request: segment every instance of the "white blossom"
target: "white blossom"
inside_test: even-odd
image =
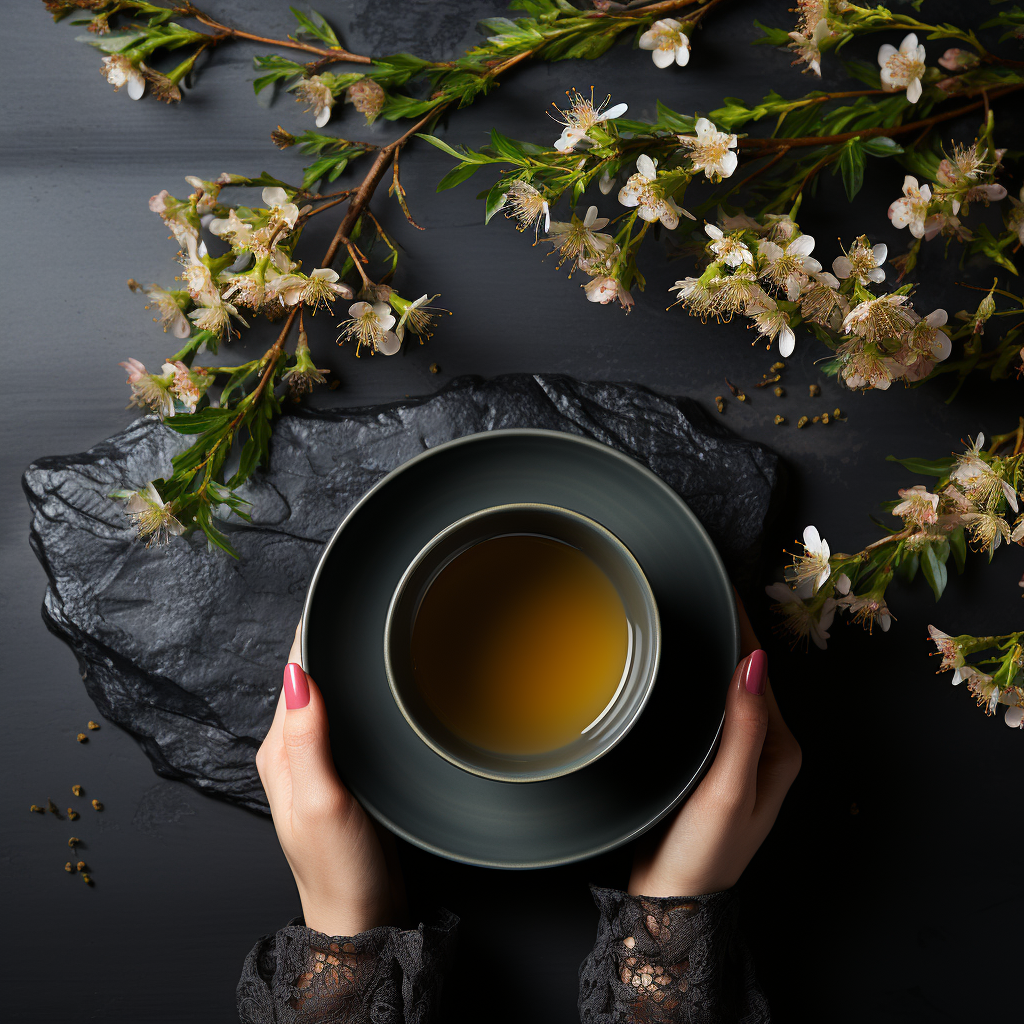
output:
[[[610,219],[598,216],[597,206],[590,206],[582,220],[574,214],[569,222],[550,222],[551,232],[548,239],[561,254],[560,266],[567,261],[572,261],[572,270],[579,266],[584,270],[609,269],[611,263],[619,253],[612,236],[600,230],[608,225]]]
[[[125,56],[121,54],[114,54],[103,58],[101,69],[109,84],[113,86],[115,91],[119,91],[122,86],[126,86],[129,97],[133,100],[141,99],[145,90],[146,79],[141,67],[135,65]]]
[[[729,266],[735,268],[745,263],[751,266],[755,265],[753,255],[742,239],[734,235],[726,236],[720,228],[709,223],[705,223],[705,231],[713,241],[710,244],[710,248],[717,258],[723,261]]]
[[[544,232],[550,231],[551,221],[549,205],[542,193],[527,181],[517,180],[510,185],[505,197],[509,208],[504,216],[513,217],[518,221],[517,227],[521,232],[533,226],[536,234],[542,223]]]
[[[925,223],[932,198],[931,188],[927,184],[919,186],[917,178],[906,174],[903,186],[903,198],[894,201],[889,207],[888,215],[894,226],[900,229],[909,226],[910,232],[915,238],[922,238],[925,234]]]
[[[632,306],[634,301],[629,291],[625,289],[617,279],[611,276],[598,274],[594,276],[584,287],[585,293],[588,301],[603,304],[607,304],[617,299],[622,307],[627,310]]]
[[[674,18],[656,20],[641,36],[639,42],[639,49],[651,51],[654,64],[659,68],[667,68],[674,63],[680,66],[685,66],[689,60],[690,45],[688,36],[682,31],[684,25]]]
[[[765,293],[761,293],[747,305],[746,314],[753,322],[760,334],[771,341],[778,338],[779,352],[785,358],[790,357],[795,350],[795,334],[791,326],[788,315],[779,308],[775,300]]]
[[[401,345],[401,338],[391,329],[397,321],[387,302],[372,303],[361,301],[353,304],[348,310],[349,318],[341,323],[342,332],[337,339],[339,344],[351,339],[356,341],[357,353],[364,344],[373,351],[386,355],[396,354]]]
[[[819,609],[815,610],[804,601],[810,594],[810,586],[802,586],[794,589],[781,582],[766,587],[766,594],[777,603],[772,608],[785,616],[783,628],[792,635],[795,642],[808,637],[821,649],[825,649],[830,635],[828,631],[834,618],[836,606],[836,600],[830,597],[825,599]]]
[[[618,193],[618,202],[627,207],[638,207],[637,213],[642,220],[653,223],[659,221],[671,230],[677,227],[680,213],[693,219],[692,215],[681,209],[671,197],[664,195],[662,188],[657,184],[657,174],[655,162],[644,153],[637,160],[637,172],[632,175]]]
[[[786,579],[798,585],[809,581],[813,594],[828,580],[831,573],[830,562],[830,549],[827,541],[821,537],[816,527],[808,525],[803,532],[804,555],[795,555],[793,565],[786,570]]]
[[[330,120],[335,99],[331,89],[320,75],[314,75],[307,78],[301,79],[294,87],[297,101],[309,102],[309,109],[315,114],[315,123],[317,127],[324,127]]]
[[[922,90],[921,79],[925,70],[925,47],[919,44],[916,34],[910,32],[902,41],[898,50],[889,43],[882,44],[878,52],[878,62],[881,68],[880,78],[884,90],[893,92],[906,88],[908,103],[915,103],[921,98]]]
[[[184,528],[174,515],[172,505],[162,500],[154,484],[150,481],[143,490],[132,492],[126,498],[125,513],[140,538],[147,536],[151,538],[149,543],[166,544],[171,536],[179,536],[184,532]]]
[[[337,297],[348,299],[354,298],[351,286],[339,281],[339,274],[331,268],[316,268],[308,277],[297,274],[283,275],[277,281],[276,293],[284,305],[289,306],[302,302],[311,307],[314,314],[322,303],[328,305]]]
[[[738,156],[734,151],[737,144],[737,135],[718,131],[712,121],[702,117],[695,122],[696,137],[681,135],[677,136],[681,146],[689,150],[689,155],[695,171],[703,170],[707,178],[718,180],[731,176],[738,166]]]
[[[611,97],[595,108],[593,97],[587,98],[574,89],[569,95],[571,104],[567,110],[560,110],[558,119],[564,126],[559,139],[554,143],[554,147],[558,152],[565,153],[573,151],[575,147],[585,139],[590,142],[588,132],[599,123],[622,116],[628,109],[627,104],[621,103],[606,107]]]
[[[866,243],[866,239],[857,239],[846,254],[835,259],[832,266],[836,277],[843,280],[853,278],[863,284],[879,284],[885,280],[886,274],[881,268],[887,257],[887,247],[883,242],[870,247]]]
[[[822,271],[821,264],[810,255],[815,245],[814,237],[803,233],[782,246],[768,239],[761,239],[758,244],[758,253],[766,263],[759,275],[778,287],[783,288],[788,292],[794,287],[799,291],[803,276]]]

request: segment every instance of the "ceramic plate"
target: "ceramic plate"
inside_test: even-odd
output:
[[[470,435],[426,451],[387,475],[351,510],[328,543],[313,576],[305,603],[302,634],[302,664],[322,689],[328,707],[334,756],[343,780],[368,811],[395,834],[431,852],[466,863],[505,868],[535,868],[567,863],[605,852],[643,833],[676,806],[701,777],[718,741],[728,682],[739,655],[739,634],[732,589],[718,553],[700,523],[677,494],[645,467],[607,446],[569,434],[540,430],[503,430]],[[606,756],[574,774],[534,783],[505,783],[471,775],[446,761],[425,745],[401,716],[388,687],[383,654],[384,623],[393,591],[409,563],[433,536],[457,519],[486,507],[523,502],[550,504],[572,509],[604,525],[630,549],[650,581],[661,617],[663,643],[659,675],[647,707],[630,733]]]

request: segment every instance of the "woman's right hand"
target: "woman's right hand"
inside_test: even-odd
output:
[[[743,607],[737,599],[741,628],[741,649],[745,655],[734,672],[726,703],[726,714],[719,748],[711,768],[661,836],[640,842],[628,890],[632,895],[655,897],[690,897],[731,889],[769,832],[801,764],[801,749],[783,720],[767,677],[767,656],[759,646]]]
[[[388,835],[383,844],[372,822],[339,779],[332,758],[325,705],[320,691],[299,665],[298,629],[284,673],[284,686],[271,727],[257,754],[256,764],[268,798],[277,834],[297,885],[307,927],[331,936],[352,936],[378,925],[400,924],[404,908],[404,892]]]

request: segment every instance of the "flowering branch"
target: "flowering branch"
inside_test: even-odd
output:
[[[990,560],[1002,542],[1024,544],[1024,518],[1018,500],[1024,486],[1024,416],[1016,429],[995,437],[987,450],[981,433],[964,453],[940,460],[893,459],[912,472],[937,478],[933,491],[921,484],[898,491],[900,500],[887,506],[891,514],[902,521],[902,526],[853,554],[834,553],[813,525],[804,530],[801,554],[793,555],[784,579],[765,589],[782,618],[781,628],[795,641],[810,639],[824,649],[835,615],[844,612],[870,632],[876,624],[886,632],[895,618],[887,603],[887,589],[896,579],[908,586],[920,571],[938,601],[948,583],[947,564],[951,555],[959,573],[963,571],[969,549],[988,554]],[[931,626],[930,632],[944,658],[940,671],[955,667],[954,685],[965,679],[991,715],[1000,702],[1024,709],[1024,689],[1019,686],[1023,666],[1019,633],[997,638],[951,637]],[[1002,653],[973,667],[965,666],[964,655],[995,645]],[[1007,715],[1008,724],[1020,725],[1020,714]],[[991,674],[981,669],[992,664],[1000,667]]]

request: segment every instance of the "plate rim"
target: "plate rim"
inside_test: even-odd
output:
[[[308,614],[324,567],[336,542],[350,521],[372,497],[406,470],[441,451],[472,443],[480,443],[490,438],[515,436],[548,437],[566,440],[599,450],[603,454],[613,456],[646,476],[673,501],[694,526],[712,554],[715,568],[728,590],[734,590],[717,547],[698,518],[679,494],[647,466],[608,444],[570,432],[541,428],[514,427],[478,431],[455,438],[426,449],[392,469],[363,494],[344,516],[324,545],[306,590],[300,623],[300,664],[305,672],[308,664]],[[452,861],[474,866],[512,870],[527,870],[561,866],[589,859],[618,848],[650,830],[675,809],[701,780],[718,749],[725,718],[724,709],[714,739],[695,773],[669,806],[648,822],[629,831],[626,835],[569,856],[523,862],[493,861],[457,854],[416,837],[390,819],[365,798],[357,798],[367,812],[395,834],[418,848]],[[734,650],[738,656],[740,649],[739,618],[734,601],[729,606]]]

